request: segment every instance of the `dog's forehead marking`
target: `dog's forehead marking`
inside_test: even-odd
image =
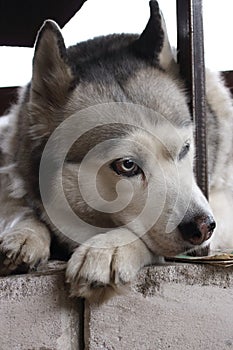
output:
[[[124,81],[118,81],[116,76],[106,68],[106,74],[112,75],[107,84],[101,80],[83,81],[77,85],[68,102],[68,109],[73,112],[91,106],[103,103],[116,102],[131,103],[143,106],[156,111],[157,114],[161,114],[166,119],[179,127],[191,123],[191,119],[186,100],[185,94],[181,90],[179,85],[171,79],[168,75],[154,67],[143,67],[134,74],[130,76]],[[147,117],[142,115],[142,118]]]
[[[179,126],[190,119],[190,116],[184,91],[184,87],[181,82],[168,72],[164,72],[156,65],[152,65],[144,59],[137,56],[133,55],[129,47],[133,41],[137,39],[137,35],[114,35],[103,38],[95,39],[68,49],[67,53],[71,62],[75,68],[74,73],[77,78],[77,84],[74,92],[69,102],[70,106],[73,105],[73,109],[77,108],[77,110],[96,104],[112,102],[126,102],[135,103],[155,110],[174,123]]]

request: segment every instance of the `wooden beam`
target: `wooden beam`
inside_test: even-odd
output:
[[[81,7],[86,0],[32,0],[0,0],[0,45],[19,46],[26,46],[33,47],[37,33],[37,32],[46,19],[53,19],[62,27],[70,20]]]
[[[178,61],[180,65],[180,70],[181,76],[185,79],[188,90],[190,94],[190,111],[195,124],[196,159],[195,169],[197,181],[199,186],[208,199],[208,170],[207,157],[206,134],[206,108],[205,85],[205,73],[204,54],[203,31],[202,4],[202,0],[177,0],[177,22],[178,44]]]

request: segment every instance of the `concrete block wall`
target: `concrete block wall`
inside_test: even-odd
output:
[[[147,267],[143,269],[127,294],[116,297],[103,305],[90,305],[78,299],[69,299],[68,290],[64,282],[64,273],[65,263],[50,263],[43,271],[27,275],[23,275],[0,278],[0,350],[79,350],[83,349],[90,350],[162,350],[166,349],[179,350],[233,350],[233,269],[216,268],[211,266],[184,264],[170,264],[162,266]]]
[[[64,263],[58,263],[54,264],[50,263],[43,271],[26,275],[22,275],[0,278],[0,350],[78,350],[83,348],[82,339],[83,309],[82,300],[71,300],[68,295],[68,289],[64,282]]]
[[[139,350],[226,350],[233,350],[233,269],[214,268],[210,266],[183,264],[149,267],[142,270],[128,295],[117,297],[101,307],[86,304],[85,311],[85,325],[86,335],[85,342],[88,349],[95,350],[103,349],[110,350],[116,349]]]

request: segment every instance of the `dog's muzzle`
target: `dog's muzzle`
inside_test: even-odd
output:
[[[193,221],[181,223],[178,227],[184,240],[194,245],[200,245],[211,237],[216,226],[216,224],[212,216],[202,216],[202,217],[198,217],[193,220]]]

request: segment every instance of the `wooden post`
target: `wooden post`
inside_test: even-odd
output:
[[[199,186],[208,199],[208,177],[207,158],[206,135],[206,109],[205,86],[205,73],[204,54],[203,31],[202,6],[202,0],[177,0],[177,19],[178,47],[178,61],[180,65],[180,70],[181,76],[185,79],[190,96],[190,111],[195,124],[196,159],[195,169],[197,181]]]

